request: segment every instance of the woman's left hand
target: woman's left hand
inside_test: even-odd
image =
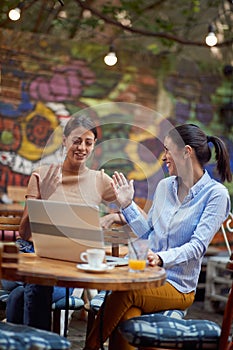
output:
[[[162,266],[163,264],[163,262],[159,255],[150,250],[148,252],[147,258],[150,266]]]
[[[133,180],[128,181],[123,174],[116,171],[115,171],[112,177],[113,179],[112,186],[118,202],[121,206],[123,208],[125,208],[131,204],[134,196],[134,191]]]

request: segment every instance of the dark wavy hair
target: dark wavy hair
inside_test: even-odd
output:
[[[65,126],[64,131],[64,136],[68,137],[73,130],[79,127],[82,127],[86,129],[91,131],[94,135],[94,138],[97,139],[97,129],[95,125],[91,119],[84,115],[78,115],[80,116],[75,116],[71,117]]]

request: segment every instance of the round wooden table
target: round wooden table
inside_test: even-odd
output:
[[[164,269],[159,267],[147,267],[145,271],[141,273],[133,273],[128,271],[128,266],[116,267],[114,269],[107,272],[101,273],[86,272],[78,269],[76,263],[38,257],[35,253],[19,254],[19,261],[17,265],[17,269],[12,271],[7,276],[7,269],[4,274],[5,279],[22,281],[28,283],[32,283],[50,286],[75,287],[94,289],[115,290],[126,290],[139,289],[149,287],[160,287],[165,281],[166,277],[166,273]]]
[[[108,272],[100,273],[87,272],[77,269],[77,263],[38,257],[35,253],[17,254],[19,262],[15,263],[2,261],[2,274],[1,278],[9,280],[21,281],[27,283],[37,284],[49,286],[57,286],[66,287],[66,303],[65,324],[64,337],[67,333],[68,316],[69,294],[69,287],[77,288],[75,287],[112,291],[120,290],[122,291],[126,290],[141,289],[148,287],[159,287],[166,281],[166,273],[164,269],[159,267],[147,267],[144,272],[139,273],[129,272],[127,266],[116,267]]]

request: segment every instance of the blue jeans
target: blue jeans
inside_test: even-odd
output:
[[[5,280],[1,280],[2,287],[4,290],[12,292],[14,289],[20,286],[24,287],[26,285],[22,282],[16,282]],[[56,302],[62,298],[65,297],[66,293],[66,289],[63,287],[58,287],[56,285],[53,289],[52,300],[52,302]],[[69,288],[69,294],[71,295],[73,291],[73,288]]]
[[[55,287],[53,293],[53,287],[44,286],[33,284],[26,284],[24,285],[19,285],[14,288],[9,295],[7,302],[6,311],[6,317],[7,321],[12,323],[19,324],[23,324],[41,329],[47,330],[51,330],[51,304],[65,296],[65,288],[59,287]],[[69,294],[71,295],[73,291],[73,288],[69,288]]]
[[[25,284],[22,282],[15,282],[2,279],[1,282],[2,288],[7,291],[11,291],[19,286],[23,286]]]
[[[6,315],[7,321],[18,324],[23,324],[46,330],[51,330],[51,306],[52,302],[55,302],[64,297],[66,293],[66,289],[63,287],[51,287],[32,284],[25,284],[21,282],[15,282],[4,280],[1,281],[3,289],[11,291],[7,300]],[[20,239],[17,241],[20,251],[26,253],[35,251],[32,242],[28,242]],[[69,288],[69,294],[71,295],[73,291],[73,288]]]
[[[52,293],[53,287],[42,286],[31,284],[25,284],[24,286],[20,285],[13,289],[10,294],[7,301],[6,313],[6,317],[7,321],[12,323],[19,324],[23,324],[41,329],[47,330],[51,330],[51,313]]]

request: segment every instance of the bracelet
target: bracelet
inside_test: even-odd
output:
[[[159,261],[157,265],[160,267],[163,267],[163,261],[159,255],[158,254]]]

